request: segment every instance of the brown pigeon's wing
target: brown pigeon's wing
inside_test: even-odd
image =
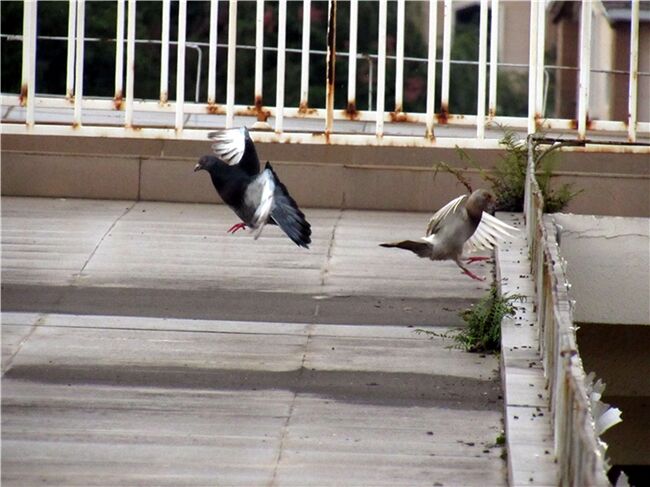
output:
[[[432,248],[431,245],[425,242],[419,242],[408,240],[396,242],[386,243],[379,244],[383,247],[394,248],[399,248],[412,251],[420,257],[430,257]]]
[[[487,213],[483,212],[481,217],[481,221],[474,233],[464,244],[464,253],[468,253],[479,250],[488,250],[493,248],[497,241],[505,239],[509,237],[514,237],[520,230],[507,224]]]
[[[464,209],[465,204],[468,197],[467,195],[462,195],[452,200],[436,212],[431,218],[427,226],[426,235],[427,236],[437,233],[442,223],[449,215],[456,214]]]

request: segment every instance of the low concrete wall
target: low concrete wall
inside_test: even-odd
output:
[[[200,156],[211,151],[209,142],[162,140],[112,139],[80,137],[39,137],[24,135],[2,135],[2,195],[128,199],[193,202],[214,202],[219,200],[206,176],[192,172],[192,167]],[[332,146],[285,144],[257,144],[261,160],[270,160],[299,203],[306,207],[431,211],[466,190],[451,174],[435,172],[434,165],[441,160],[461,169],[467,166],[453,149]],[[569,205],[568,212],[650,217],[649,166],[646,155],[577,153],[564,153],[553,184],[570,182],[585,190]],[[491,168],[502,153],[498,151],[470,150],[469,154],[484,168]],[[471,168],[464,172],[475,188],[488,185],[479,178],[478,170]]]

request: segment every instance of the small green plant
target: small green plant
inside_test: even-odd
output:
[[[514,302],[523,301],[524,296],[517,294],[499,296],[497,287],[492,285],[487,295],[474,305],[460,313],[467,326],[442,334],[422,329],[416,330],[417,332],[433,336],[445,338],[452,338],[456,343],[458,347],[470,352],[484,352],[491,353],[500,351],[501,333],[501,321],[507,315],[514,314],[515,310]]]
[[[489,171],[483,168],[465,151],[458,147],[456,149],[460,159],[468,163],[478,170],[482,179],[490,184],[497,199],[496,211],[512,211],[519,212],[523,210],[528,150],[525,142],[518,139],[515,133],[508,129],[504,129],[504,136],[500,142],[505,149],[505,154],[497,161],[493,170]],[[573,190],[573,184],[563,184],[557,189],[551,188],[551,181],[556,163],[556,150],[561,144],[554,145],[550,148],[542,148],[540,144],[534,144],[534,156],[538,166],[536,173],[537,180],[543,195],[545,212],[552,213],[560,211],[577,195],[583,190]],[[472,188],[468,181],[462,174],[461,170],[451,167],[442,161],[436,165],[436,174],[439,169],[452,173],[471,193]]]

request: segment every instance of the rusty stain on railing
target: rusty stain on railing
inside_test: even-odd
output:
[[[329,0],[328,13],[327,45],[326,80],[326,115],[325,134],[329,135],[333,129],[334,107],[335,75],[336,45],[336,22],[337,0]]]

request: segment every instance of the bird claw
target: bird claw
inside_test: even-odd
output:
[[[482,281],[482,282],[486,280],[486,277],[482,277],[478,276],[470,271],[466,269],[463,269],[463,273],[467,275],[471,278],[475,280]]]
[[[246,228],[246,224],[240,222],[235,224],[227,230],[227,233],[235,234],[238,230],[244,229]]]
[[[491,257],[479,256],[474,256],[476,257],[471,257],[467,258],[465,262],[468,264],[475,263],[473,262],[487,261],[491,259]]]

